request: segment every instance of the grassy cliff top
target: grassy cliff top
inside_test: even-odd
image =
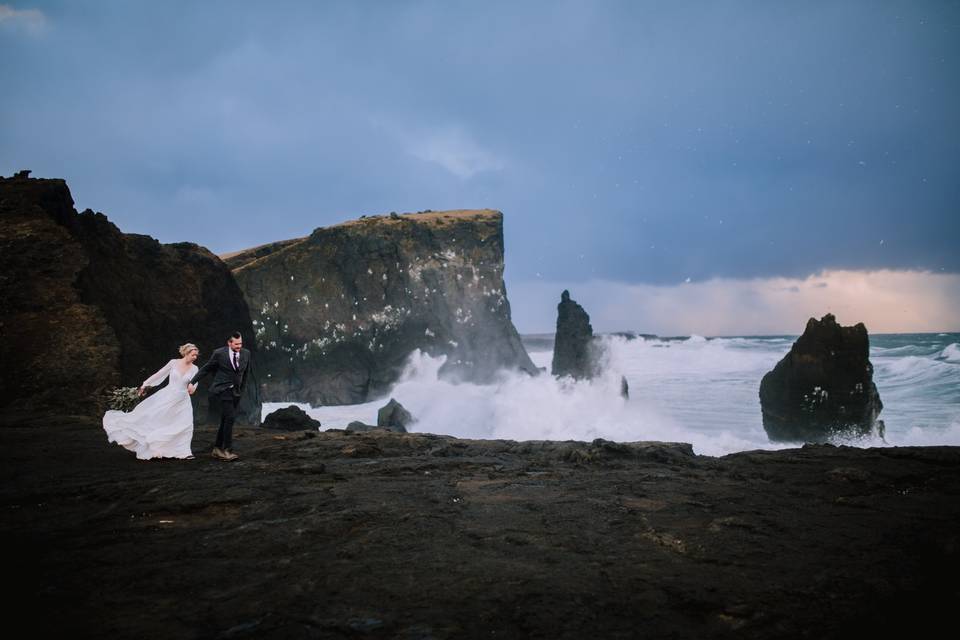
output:
[[[421,212],[372,215],[364,216],[325,227],[319,227],[313,231],[361,226],[405,224],[412,223],[441,226],[449,223],[462,222],[497,221],[502,215],[500,211],[489,209],[455,209],[457,210],[433,211],[429,210]],[[220,259],[227,263],[231,269],[235,269],[265,256],[287,248],[306,240],[309,236],[300,237],[267,243],[253,247],[219,255]]]
[[[488,209],[456,209],[458,210],[434,211],[396,214],[396,218],[390,214],[367,216],[337,224],[327,228],[351,226],[362,224],[368,224],[372,222],[394,224],[411,221],[429,224],[441,224],[448,222],[475,221],[485,219],[494,220],[503,215],[499,211]]]

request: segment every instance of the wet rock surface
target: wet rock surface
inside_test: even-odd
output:
[[[588,638],[678,637],[691,638],[843,637],[884,632],[918,637],[954,616],[960,535],[960,450],[949,447],[864,449],[815,445],[793,450],[744,452],[720,458],[697,456],[683,443],[483,441],[417,433],[272,432],[259,427],[236,428],[238,460],[227,464],[208,457],[215,429],[201,426],[194,437],[195,460],[137,461],[131,453],[108,443],[95,421],[74,419],[18,420],[9,414],[0,429],[0,530],[13,624],[27,621],[32,632],[87,637],[208,638],[483,638],[497,637]]]
[[[882,421],[877,420],[883,406],[873,379],[873,368],[869,358],[869,340],[866,327],[861,323],[851,326],[840,326],[831,313],[818,320],[810,318],[803,333],[785,357],[762,379],[759,391],[764,429],[772,441],[822,442],[837,434],[863,435],[878,430],[882,436]]]

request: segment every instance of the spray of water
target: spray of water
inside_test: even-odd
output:
[[[445,359],[414,351],[401,377],[388,396],[365,404],[322,407],[299,405],[327,428],[343,428],[354,419],[375,424],[377,410],[393,396],[418,419],[412,430],[468,438],[530,440],[591,440],[601,438],[625,442],[655,440],[691,443],[698,454],[717,456],[744,450],[794,447],[800,443],[770,443],[762,427],[757,391],[760,378],[789,350],[790,338],[739,338],[705,339],[697,335],[685,340],[634,339],[613,336],[605,337],[606,375],[588,382],[502,371],[492,384],[450,383],[437,375]],[[885,403],[886,438],[837,438],[837,444],[868,446],[960,444],[960,406],[946,409],[953,414],[945,420],[942,406],[936,415],[924,413],[925,401],[916,397],[933,376],[950,383],[960,372],[960,366],[948,360],[957,349],[954,344],[931,351],[928,356],[874,354],[878,386]],[[542,348],[529,354],[536,365],[549,367],[552,352]],[[620,375],[626,376],[630,386],[630,400],[620,397]],[[287,404],[267,404],[265,414]]]

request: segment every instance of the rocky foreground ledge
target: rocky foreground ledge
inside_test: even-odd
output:
[[[426,638],[841,637],[851,633],[910,632],[910,638],[954,617],[959,595],[960,449],[948,447],[868,449],[822,446],[773,452],[753,451],[717,458],[694,456],[688,444],[477,441],[422,434],[318,432],[270,433],[261,428],[239,428],[237,447],[242,459],[226,464],[201,455],[213,438],[212,427],[197,428],[194,461],[136,461],[132,454],[106,442],[96,421],[63,418],[36,424],[8,420],[0,429],[0,527],[7,587],[8,625],[24,622],[33,635],[56,631],[72,637],[200,638]]]

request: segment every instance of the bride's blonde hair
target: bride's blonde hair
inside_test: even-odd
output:
[[[191,350],[197,350],[199,353],[199,350],[197,346],[191,343],[187,343],[179,347],[179,352],[182,357],[186,356]]]

